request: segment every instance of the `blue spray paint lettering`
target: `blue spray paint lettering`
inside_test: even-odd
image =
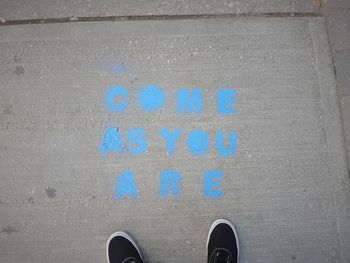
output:
[[[162,136],[164,139],[166,143],[167,149],[167,153],[170,155],[174,154],[176,150],[176,142],[179,138],[181,135],[181,129],[177,129],[172,132],[169,130],[165,128],[162,128],[160,131]]]
[[[217,96],[217,100],[218,112],[223,115],[228,115],[232,114],[236,112],[236,108],[234,107],[236,103],[236,91],[233,89],[222,89],[218,91]]]
[[[128,131],[128,149],[131,155],[135,156],[144,154],[146,152],[148,147],[148,143],[146,139],[146,133],[144,129],[133,129]]]
[[[154,85],[151,85],[144,87],[139,94],[139,101],[140,105],[144,111],[149,112],[153,112],[158,110],[163,107],[163,106],[165,102],[165,95],[163,91],[160,87]]]
[[[115,152],[120,153],[123,151],[123,147],[121,139],[121,137],[117,128],[109,127],[107,129],[106,127],[104,134],[100,147],[100,151],[101,155],[105,155],[109,152]]]
[[[202,90],[198,88],[192,90],[191,95],[189,90],[184,88],[177,90],[177,102],[178,112],[181,113],[188,113],[186,112],[193,113],[202,113],[203,109],[203,101]]]
[[[220,131],[216,132],[216,147],[217,151],[221,156],[225,157],[229,157],[233,156],[236,152],[237,146],[237,133],[235,132],[229,132],[228,137],[229,135],[229,145],[227,148],[225,145],[225,141],[224,139],[225,135],[223,131]]]
[[[170,192],[172,192],[174,196],[178,197],[181,193],[180,184],[182,178],[181,173],[178,172],[173,170],[162,170],[160,174],[160,194],[163,198],[168,196]]]
[[[214,198],[219,198],[224,196],[224,192],[222,189],[222,182],[224,174],[222,171],[206,171],[204,175],[204,195],[205,197]]]
[[[133,199],[135,199],[138,195],[138,191],[134,175],[131,171],[127,170],[124,170],[119,177],[115,187],[115,189],[113,197],[115,199],[122,199],[128,196]]]
[[[144,155],[148,150],[148,143],[145,130],[141,128],[133,129],[121,134],[117,128],[113,127],[109,127],[105,129],[102,141],[100,147],[100,152],[103,156],[110,152],[121,153],[129,152],[130,155],[135,156]],[[139,107],[145,112],[156,112],[163,108],[166,103],[166,97],[164,91],[159,86],[151,85],[143,86],[138,95],[138,99]],[[177,91],[177,113],[193,113],[197,114],[203,112],[203,96],[201,88],[190,89],[182,88]],[[160,196],[165,198],[171,195],[177,197],[181,195],[181,190],[182,174],[175,170],[169,170],[167,169],[160,172],[159,188]],[[122,199],[128,197],[134,200],[139,194],[134,174],[130,170],[125,170],[119,176],[114,189],[113,199]],[[207,198],[220,198],[224,196],[223,183],[224,173],[221,171],[209,171],[204,172],[203,179],[203,196]],[[195,156],[203,156],[208,153],[211,143],[208,132],[201,130],[193,130],[188,133],[186,142],[189,153]],[[219,156],[224,157],[230,157],[237,153],[238,134],[234,131],[216,131],[216,150]],[[113,86],[108,91],[105,98],[105,102],[108,109],[113,112],[125,112],[128,108],[128,91],[122,86]],[[224,116],[228,116],[236,112],[236,91],[230,88],[221,89],[216,93],[217,111]],[[167,155],[175,155],[177,146],[182,135],[182,128],[172,128],[174,129],[161,128],[160,131],[166,145]],[[123,72],[125,68],[117,66],[112,70],[118,73]]]
[[[194,130],[189,133],[187,142],[188,148],[188,149],[193,155],[197,156],[201,156],[207,153],[209,148],[209,137],[207,132],[200,130]]]
[[[122,112],[128,108],[128,104],[125,98],[128,94],[127,90],[124,87],[120,86],[115,86],[111,87],[109,91],[108,91],[105,99],[106,101],[107,108],[113,112]],[[121,100],[118,104],[116,101],[118,97],[119,100]]]

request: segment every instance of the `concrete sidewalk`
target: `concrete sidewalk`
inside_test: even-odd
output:
[[[81,1],[69,0],[63,1],[27,0],[8,1],[10,0],[0,0],[0,18],[3,22],[10,20],[48,19],[69,18],[75,20],[80,17],[84,17],[133,16],[161,16],[184,15],[206,15],[235,14],[254,14],[299,13],[306,14],[319,13],[321,4],[319,0],[252,0],[248,1],[240,0],[233,1],[219,0],[185,0],[169,1],[155,0],[151,1],[137,0],[130,0],[126,1],[120,0]]]
[[[104,246],[109,234],[116,230],[125,230],[134,236],[149,262],[204,262],[206,235],[211,223],[220,216],[235,222],[241,241],[241,262],[349,262],[349,186],[342,128],[331,55],[324,17],[308,17],[308,13],[317,12],[319,7],[313,3],[307,7],[303,17],[252,17],[217,19],[100,22],[80,22],[56,24],[0,26],[0,230],[0,262],[106,262]],[[173,133],[179,129],[179,136],[173,148],[162,132],[164,128]],[[107,98],[116,86],[121,86],[128,94],[114,93],[112,108]],[[160,88],[149,96],[139,95],[151,84]],[[7,12],[4,20],[18,20],[17,12]],[[135,182],[123,181],[125,171],[130,171]],[[225,144],[220,146],[220,132],[224,133]],[[237,144],[229,139],[231,134],[237,134]],[[191,109],[191,102],[202,107]],[[191,100],[186,91],[199,100]],[[307,3],[294,1],[295,6]]]

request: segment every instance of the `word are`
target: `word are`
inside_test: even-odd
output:
[[[177,89],[176,100],[178,113],[202,113],[203,109],[203,93],[201,88],[195,88],[191,90],[185,88]],[[165,106],[166,102],[166,97],[162,88],[155,85],[147,85],[141,89],[138,95],[138,104],[144,112],[154,112],[159,110]],[[122,86],[113,86],[108,91],[105,99],[107,107],[110,111],[120,113],[125,111],[129,108],[128,97],[128,90]],[[219,89],[216,94],[217,109],[220,114],[225,115],[229,115],[237,112],[234,106],[236,102],[236,91],[233,89]]]
[[[163,170],[160,172],[159,183],[160,181],[159,193],[161,197],[165,198],[172,194],[175,197],[179,197],[181,194],[181,190],[182,174],[175,170]],[[123,199],[128,197],[132,199],[136,199],[139,195],[139,189],[136,183],[135,177],[132,171],[126,170],[121,173],[115,186],[113,197],[115,199]],[[203,196],[209,198],[219,198],[223,197],[224,193],[222,188],[222,184],[224,173],[221,171],[205,171],[203,181]]]
[[[148,142],[146,132],[144,129],[130,129],[124,136],[116,127],[110,127],[105,130],[103,139],[100,148],[100,152],[103,156],[109,152],[122,153],[128,152],[133,156],[143,155],[147,152],[149,143]],[[210,145],[210,140],[209,135],[206,131],[200,130],[194,130],[189,133],[187,137],[187,148],[190,153],[195,156],[203,156],[209,151]],[[217,131],[215,138],[215,146],[218,154],[223,157],[231,157],[236,153],[237,145],[237,133],[233,131],[227,132],[227,136],[223,131]],[[163,128],[160,129],[160,133],[165,143],[168,155],[173,155],[176,151],[176,144],[182,134],[182,130],[180,128],[173,130]],[[225,144],[225,137],[228,137],[227,142]]]

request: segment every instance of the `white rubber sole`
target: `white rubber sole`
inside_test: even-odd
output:
[[[131,242],[138,252],[142,260],[143,260],[141,253],[137,245],[133,239],[126,233],[122,231],[117,231],[111,235],[107,241],[106,247],[106,251],[108,263],[110,263],[109,255],[108,250],[109,244],[112,239],[117,236],[121,236],[125,238]]]
[[[239,251],[240,251],[239,247],[238,236],[235,228],[231,222],[225,219],[219,219],[215,221],[210,228],[207,238],[206,249],[208,255],[208,245],[210,237],[211,234],[214,229],[217,225],[222,223],[226,224],[230,226],[234,233],[236,238],[237,252],[237,261],[239,261]]]

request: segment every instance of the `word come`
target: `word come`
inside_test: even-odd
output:
[[[178,113],[202,113],[203,109],[203,91],[199,88],[195,88],[191,90],[186,88],[177,89],[176,100]],[[141,89],[138,95],[137,105],[145,112],[154,112],[163,108],[166,104],[166,95],[161,87],[154,85],[148,85]],[[122,86],[113,86],[108,91],[105,99],[107,107],[110,111],[119,113],[124,112],[129,108],[128,97],[128,90]],[[237,112],[234,106],[236,102],[236,91],[233,89],[226,89],[219,89],[216,94],[217,109],[220,114],[225,115],[229,115]]]

